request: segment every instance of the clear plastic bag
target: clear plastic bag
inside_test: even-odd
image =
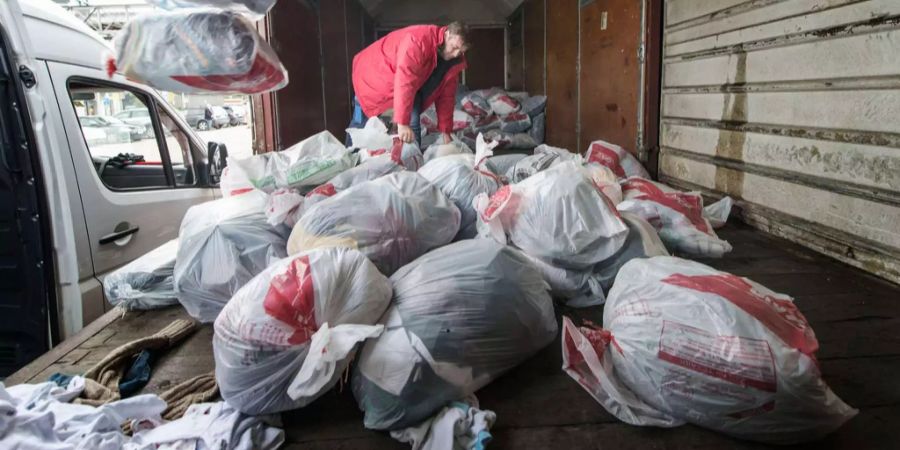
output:
[[[543,143],[545,139],[546,118],[544,112],[535,116],[532,120],[532,125],[528,132],[529,136],[538,144]]]
[[[196,7],[211,7],[238,12],[246,15],[252,19],[257,20],[263,18],[276,2],[276,0],[146,0],[151,4],[155,5],[163,9],[172,10],[172,9]]]
[[[453,119],[452,130],[455,132],[470,128],[475,125],[475,119],[464,111],[460,110],[455,110],[453,114]]]
[[[270,193],[279,188],[295,188],[305,193],[315,187],[326,182],[336,175],[356,165],[357,159],[347,148],[328,131],[323,131],[304,140],[283,151],[260,154],[248,158],[230,161],[232,165],[239,167],[246,175],[252,185],[256,188]]]
[[[485,240],[464,240],[432,251],[397,271],[392,278],[394,296],[390,307],[381,321],[386,330],[379,338],[367,342],[360,353],[351,383],[354,395],[365,414],[364,424],[368,428],[393,430],[415,425],[433,415],[451,401],[458,400],[488,384],[505,372],[523,362],[555,339],[558,328],[547,286],[534,267],[523,254],[511,247]]]
[[[510,168],[528,155],[521,153],[513,153],[509,154],[489,157],[485,163],[486,168],[496,175],[505,177]]]
[[[672,427],[690,423],[740,438],[774,444],[792,444],[820,439],[857,414],[828,388],[821,376],[814,354],[819,347],[812,328],[787,295],[776,293],[748,279],[721,272],[699,263],[671,257],[632,260],[622,268],[604,306],[603,329],[576,326],[565,317],[562,344],[564,370],[583,386],[610,414],[631,425]]]
[[[502,117],[514,113],[521,111],[521,104],[506,92],[501,90],[486,98],[492,112]]]
[[[477,119],[483,118],[489,116],[492,112],[489,104],[485,98],[477,92],[471,92],[462,97],[460,104],[463,110],[471,116]]]
[[[216,378],[223,398],[242,412],[255,415],[280,412],[305,406],[333,387],[349,364],[358,342],[381,333],[381,325],[375,325],[387,308],[392,292],[389,280],[360,252],[350,249],[322,249],[299,254],[277,261],[238,291],[216,320],[213,347],[216,364]]]
[[[534,119],[539,115],[543,114],[546,107],[547,97],[540,95],[538,96],[531,96],[522,101],[522,111],[524,112]]]
[[[502,184],[497,176],[484,168],[485,161],[493,154],[492,149],[497,144],[487,144],[479,134],[476,145],[478,150],[474,156],[468,154],[452,155],[432,160],[418,171],[420,175],[440,189],[459,209],[461,213],[460,229],[454,240],[469,239],[477,236],[476,219],[477,215],[473,207],[473,199],[479,194],[493,195]]]
[[[274,227],[282,224],[290,228],[294,226],[303,212],[305,207],[305,198],[298,190],[289,188],[280,188],[268,195],[267,202],[265,206],[265,214],[267,223]]]
[[[542,153],[527,156],[518,160],[514,165],[507,170],[506,176],[510,183],[519,183],[530,177],[563,161],[559,155],[551,153]]]
[[[638,258],[649,258],[657,256],[669,256],[668,252],[653,226],[639,216],[626,212],[622,212],[621,217],[629,229],[628,235],[622,248],[612,256],[594,266],[593,271],[596,279],[600,284],[603,290],[607,292],[611,289],[615,278],[622,266],[633,259]]]
[[[594,184],[589,171],[571,161],[566,161],[516,184],[502,187],[492,196],[480,195],[475,198],[475,208],[479,214],[478,229],[481,236],[489,236],[501,243],[510,242],[529,254],[557,267],[585,270],[615,254],[624,244],[629,230],[611,203]]]
[[[705,207],[703,211],[703,216],[710,222],[711,226],[715,229],[721,228],[726,224],[731,212],[734,202],[733,198],[726,196],[718,201]]]
[[[268,197],[258,190],[244,194],[197,205],[187,210],[179,231],[180,242],[174,272],[175,289],[179,301],[191,316],[204,323],[212,322],[236,291],[273,262],[286,256],[285,246],[289,229],[283,226],[275,227],[268,224],[263,211]]]
[[[424,154],[424,161],[426,164],[435,159],[438,158],[450,155],[467,154],[472,155],[473,153],[469,146],[454,137],[453,141],[449,144],[438,143],[433,144],[427,148]]]
[[[229,92],[247,94],[257,94],[279,89],[288,84],[288,74],[272,48],[260,37],[254,25],[246,18],[235,12],[210,9],[191,9],[142,15],[127,23],[118,34],[116,41],[116,59],[108,61],[109,76],[117,69],[126,76],[161,90],[176,92]]]
[[[501,120],[497,115],[491,114],[480,119],[476,121],[472,127],[472,130],[477,133],[483,133],[490,130],[499,130],[502,124]]]
[[[509,114],[501,118],[500,130],[506,133],[519,133],[527,131],[532,125],[530,117],[526,114],[519,112],[515,113]]]
[[[103,286],[106,299],[114,306],[119,306],[127,310],[148,310],[173,305],[178,303],[174,287],[173,273],[178,246],[178,239],[174,239],[162,245],[118,269],[103,279]]]
[[[558,267],[526,254],[529,259],[538,270],[551,289],[551,295],[555,298],[564,300],[567,306],[577,308],[595,306],[605,303],[605,294],[598,276],[591,269],[583,270],[569,269]]]
[[[656,227],[662,240],[670,251],[705,257],[721,257],[732,250],[732,245],[718,237],[710,223],[703,215],[703,199],[699,193],[677,191],[665,185],[636,177],[631,177],[621,183],[625,200],[616,206],[619,210],[631,212],[641,217]]]
[[[635,157],[620,146],[602,140],[598,140],[591,143],[585,155],[586,163],[590,164],[593,163],[602,165],[611,169],[619,178],[638,177],[649,179],[650,177],[647,171]]]
[[[486,140],[497,141],[498,145],[497,149],[525,149],[530,150],[539,144],[529,133],[506,133],[499,130],[490,130],[485,133]]]
[[[223,197],[228,197],[245,193],[255,189],[247,176],[240,167],[233,164],[234,158],[229,156],[220,180],[219,187]]]
[[[317,248],[339,247],[356,248],[370,258],[381,271],[387,275],[432,249],[449,243],[459,230],[460,213],[457,207],[436,187],[416,173],[404,171],[359,184],[348,189],[307,209],[293,230],[288,241],[288,253],[293,254]]]
[[[419,147],[416,143],[404,143],[396,136],[389,136],[390,144],[386,147],[364,149],[359,152],[361,162],[367,162],[368,160],[376,158],[389,159],[406,170],[415,171],[424,165],[425,161],[422,153]]]
[[[352,147],[361,149],[361,151],[377,151],[392,148],[393,144],[393,140],[386,125],[377,117],[373,117],[368,119],[363,128],[348,128],[344,131],[350,136],[352,143]],[[361,156],[364,161],[365,156]]]

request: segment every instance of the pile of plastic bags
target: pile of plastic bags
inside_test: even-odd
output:
[[[382,327],[374,325],[387,308],[392,292],[390,283],[363,254],[353,249],[332,248],[316,250],[291,256],[273,264],[238,291],[216,320],[213,346],[216,364],[216,378],[223,398],[244,413],[253,414],[275,413],[305,406],[334,386],[349,364],[358,342],[380,334]]]
[[[174,287],[174,279],[173,275],[179,239],[175,239],[132,261],[104,278],[103,283],[105,297],[112,305],[121,307],[126,310],[142,310],[153,309],[176,304],[178,303]]]
[[[193,206],[187,211],[179,231],[180,242],[174,268],[174,285],[177,298],[190,315],[202,322],[212,322],[237,290],[276,261],[287,256],[285,246],[290,229],[268,225],[263,210],[267,198],[260,190]]]
[[[381,322],[385,327],[383,335],[364,344],[352,380],[352,388],[361,410],[365,413],[365,427],[377,429],[397,429],[415,425],[436,413],[451,401],[462,399],[522,362],[554,340],[558,330],[551,299],[538,272],[524,255],[511,247],[494,242],[481,240],[465,240],[432,251],[399,270],[391,278],[394,294],[390,307]]]
[[[792,444],[822,438],[854,416],[857,412],[838,398],[823,381],[815,357],[818,344],[814,332],[788,295],[777,294],[750,280],[715,270],[699,263],[670,257],[632,260],[621,269],[603,312],[603,328],[577,327],[565,317],[562,346],[564,367],[607,411],[628,424],[670,427],[691,423],[741,438],[775,444]]]
[[[142,15],[127,23],[117,36],[115,59],[107,60],[107,69],[109,77],[117,70],[126,76],[161,90],[176,92],[199,92],[206,91],[257,94],[282,88],[288,84],[288,74],[273,50],[258,33],[255,26],[247,17],[236,11],[207,8],[179,10]],[[212,2],[189,2],[208,5]],[[252,8],[259,9],[248,2],[243,2]]]
[[[436,187],[416,173],[404,171],[392,174],[356,185],[307,209],[293,229],[287,244],[289,255],[318,248],[337,247],[356,248],[368,257],[384,274],[389,275],[402,266],[433,249],[449,243],[459,230],[460,213],[457,207]]]

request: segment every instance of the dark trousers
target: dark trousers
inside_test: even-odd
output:
[[[420,117],[422,110],[421,106],[422,102],[421,96],[417,94],[414,101],[409,125],[414,134],[417,145],[421,145],[421,130]],[[363,128],[369,119],[362,110],[355,95],[352,106],[353,114],[348,128]],[[352,140],[348,133],[345,139],[345,144],[348,148],[352,146]]]

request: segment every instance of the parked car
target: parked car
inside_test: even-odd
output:
[[[206,108],[201,107],[197,108],[189,108],[182,111],[182,116],[186,122],[190,125],[190,127],[200,131],[204,131],[209,130],[212,126],[212,121],[206,118],[205,109]]]
[[[245,108],[242,106],[232,106],[228,105],[223,107],[229,115],[230,122],[229,123],[230,126],[242,125],[247,123],[246,112]]]
[[[153,136],[152,123],[149,110],[145,108],[128,108],[115,114],[113,117],[127,124],[144,127],[145,131],[145,137],[149,137]]]
[[[220,106],[212,106],[213,118],[213,128],[221,128],[230,125],[230,120],[228,112],[224,108]]]
[[[100,128],[104,130],[107,136],[107,143],[111,144],[125,142],[131,142],[141,140],[147,136],[146,128],[142,126],[127,124],[114,117],[106,116],[83,116],[78,118],[83,127]]]

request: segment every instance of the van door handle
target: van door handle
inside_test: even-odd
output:
[[[137,233],[140,227],[136,226],[131,228],[121,231],[113,233],[103,237],[99,240],[99,244],[102,245],[108,244],[128,236]]]

